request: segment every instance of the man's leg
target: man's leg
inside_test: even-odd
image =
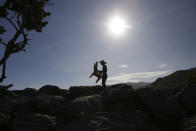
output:
[[[102,77],[98,77],[97,82],[96,80],[96,84],[101,78]]]
[[[105,89],[106,85],[107,76],[103,76],[102,79],[102,85]]]

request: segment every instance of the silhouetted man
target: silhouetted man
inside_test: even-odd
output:
[[[107,69],[106,62],[103,60],[102,60],[99,62],[102,66],[102,84],[105,89],[106,85],[106,81],[108,76],[107,75]]]

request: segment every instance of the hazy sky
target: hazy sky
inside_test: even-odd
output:
[[[27,48],[27,52],[23,52],[18,54],[12,55],[8,61],[7,66],[7,74],[8,78],[2,84],[14,83],[14,89],[21,89],[28,87],[39,88],[46,84],[57,85],[62,88],[68,88],[77,85],[95,85],[95,78],[88,79],[93,70],[93,62],[104,59],[107,63],[108,69],[108,83],[139,81],[152,81],[161,76],[164,76],[177,70],[182,69],[186,69],[196,67],[196,0],[55,0],[54,6],[49,8],[52,14],[48,19],[49,23],[42,33],[29,33],[32,40]],[[132,28],[127,29],[125,33],[120,36],[116,36],[108,31],[107,22],[116,14],[120,15]],[[9,38],[12,34],[6,34],[5,37]],[[2,53],[2,47],[0,47],[0,56]],[[5,23],[1,19],[0,22]],[[11,31],[11,26],[8,26]]]

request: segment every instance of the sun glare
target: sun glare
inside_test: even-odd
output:
[[[116,35],[120,35],[124,33],[128,27],[129,29],[130,27],[130,25],[127,25],[124,19],[118,16],[116,16],[110,20],[108,25],[109,29],[110,32]]]

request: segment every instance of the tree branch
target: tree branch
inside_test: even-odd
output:
[[[0,90],[7,90],[13,86],[13,84],[8,84],[10,85],[0,85]]]
[[[4,45],[5,47],[6,45],[6,43],[4,42],[0,42],[0,44]]]
[[[15,16],[16,14],[16,12],[12,15],[13,16],[9,18],[12,20]]]
[[[0,84],[4,79],[8,78],[5,76],[6,64],[6,60],[3,64],[1,77],[0,80]]]
[[[11,19],[6,17],[5,19],[11,23],[15,29],[16,31],[20,31],[19,30],[15,24]]]
[[[20,45],[25,41],[23,41],[15,43],[15,45]]]
[[[17,42],[16,45],[20,45],[25,41],[19,41],[21,42]],[[31,39],[26,39],[29,40],[33,40]],[[27,42],[27,44],[28,44],[28,43]]]
[[[4,55],[0,60],[0,66],[3,65],[4,62],[8,59],[10,55],[15,42],[21,33],[22,32],[18,30],[9,42],[7,43]]]
[[[18,13],[17,18],[17,23],[19,27],[20,28],[21,28],[20,15]]]
[[[13,49],[12,52],[12,53],[16,53],[20,51],[27,51],[24,49],[25,47],[28,43],[29,38],[28,40],[27,37],[27,33],[26,35],[22,29],[22,32],[24,41],[18,43],[23,43],[19,45],[15,44]]]

